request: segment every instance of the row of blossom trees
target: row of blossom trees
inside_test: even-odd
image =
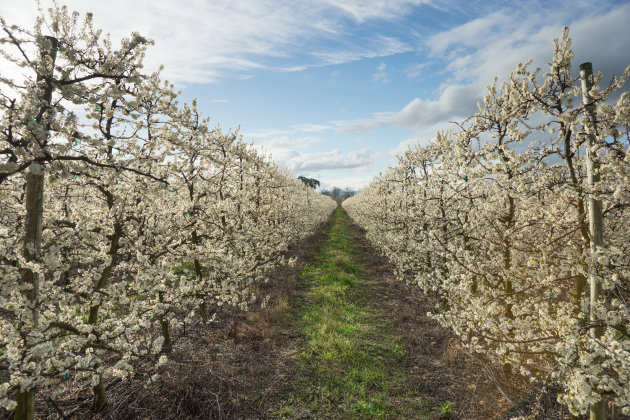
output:
[[[566,28],[561,40],[555,40],[555,55],[545,75],[520,64],[505,83],[490,86],[477,114],[460,124],[457,132],[440,133],[428,146],[409,149],[398,158],[398,164],[372,182],[364,191],[342,203],[349,215],[367,230],[368,237],[395,264],[399,278],[412,281],[436,298],[437,306],[433,316],[456,333],[471,350],[493,354],[500,361],[535,379],[547,372],[564,386],[565,393],[559,397],[574,414],[582,413],[608,399],[630,413],[630,227],[630,94],[623,92],[616,101],[610,99],[630,74],[630,68],[602,92],[596,87],[602,76],[595,76],[595,87],[589,93],[597,110],[593,120],[579,100],[582,93],[578,79],[571,74],[571,42]],[[603,202],[604,246],[591,253],[588,202],[592,195]],[[587,181],[586,134],[594,135],[593,159],[599,164],[600,182],[590,188]],[[603,296],[595,304],[589,305],[588,284],[595,281],[603,285]],[[604,330],[602,337],[590,333],[595,327]]]
[[[142,61],[149,41],[135,33],[117,49],[94,28],[89,13],[81,23],[78,15],[63,8],[50,9],[48,19],[40,19],[32,32],[1,21],[4,37],[0,39],[3,58],[24,73],[15,79],[1,77],[0,112],[0,406],[15,410],[15,418],[32,418],[35,391],[53,386],[61,391],[68,376],[89,379],[94,390],[96,410],[106,404],[105,381],[111,377],[130,378],[139,361],[162,365],[171,346],[171,330],[195,315],[207,320],[208,306],[235,305],[246,308],[258,299],[264,306],[265,298],[256,294],[256,283],[267,281],[269,270],[287,262],[283,256],[289,245],[306,236],[327,219],[336,206],[332,199],[319,195],[240,140],[238,133],[210,127],[193,104],[179,106],[173,86],[160,80],[159,73],[143,74]]]

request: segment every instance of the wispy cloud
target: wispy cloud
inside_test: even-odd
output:
[[[391,20],[396,18],[409,12],[412,7],[422,4],[429,4],[434,2],[427,0],[380,0],[368,2],[364,0],[323,0],[322,3],[332,6],[350,16],[357,22],[362,22],[366,20],[375,18]]]
[[[298,137],[303,136],[303,133],[317,133],[328,130],[334,129],[334,126],[325,124],[319,124],[305,123],[290,126],[290,129],[264,129],[252,132],[244,133],[244,136],[248,138],[252,138],[256,141],[258,139],[267,139],[271,137],[288,136]],[[263,140],[261,144],[264,144],[270,140]]]
[[[285,134],[280,136],[261,141],[257,141],[254,143],[254,147],[261,151],[271,155],[281,166],[288,167],[288,162],[297,157],[303,155],[300,151],[313,144],[321,142],[321,139],[311,136],[294,137]]]
[[[337,122],[337,132],[364,132],[387,126],[405,127],[418,132],[430,127],[452,128],[448,121],[456,121],[471,115],[478,110],[476,105],[495,76],[505,79],[518,63],[532,58],[535,66],[545,67],[553,55],[553,45],[550,39],[560,37],[563,25],[570,25],[576,64],[586,61],[593,61],[597,70],[602,70],[607,81],[612,74],[620,75],[630,60],[630,37],[618,36],[618,30],[630,17],[630,3],[612,9],[584,10],[585,4],[579,3],[578,11],[583,13],[570,12],[563,8],[549,9],[545,14],[535,13],[526,8],[503,9],[433,35],[427,39],[425,46],[431,61],[445,61],[445,78],[437,91],[437,99],[415,98],[397,113],[375,113],[369,118]],[[406,75],[413,77],[430,63],[426,62],[409,68]],[[592,33],[598,33],[599,44],[593,41]]]
[[[320,143],[322,139],[315,137],[311,136],[307,136],[299,137],[295,138],[287,136],[282,136],[261,143],[266,149],[273,150],[288,149],[286,150],[299,149],[303,149],[315,143]]]
[[[618,28],[626,24],[630,16],[630,3],[623,4],[610,9],[609,5],[595,6],[589,2],[577,2],[574,9],[548,7],[543,14],[525,6],[517,7],[510,10],[504,9],[431,36],[426,43],[432,57],[447,59],[446,70],[451,73],[452,79],[461,83],[465,81],[478,84],[488,84],[494,76],[504,79],[517,64],[531,58],[535,64],[544,68],[550,60],[553,54],[552,38],[558,38],[561,34],[563,26],[569,26],[572,39],[576,65],[584,61],[591,61],[606,74],[619,73],[623,71],[629,60],[630,38],[618,35]]]
[[[280,67],[279,70],[285,72],[298,72],[303,71],[311,67],[312,66],[306,65],[295,65],[291,66],[285,67]]]
[[[420,63],[416,63],[408,66],[404,71],[407,77],[410,78],[416,78],[420,77],[423,73],[423,71],[421,71],[433,63],[429,61],[426,62]]]
[[[309,123],[305,124],[293,125],[292,128],[297,132],[320,132],[333,129],[334,127],[330,125],[320,124],[312,124]]]
[[[368,173],[364,173],[359,175],[353,175],[341,174],[335,178],[335,184],[323,181],[321,183],[320,190],[331,190],[333,187],[344,188],[342,189],[349,188],[355,191],[360,190],[366,186],[371,182],[373,178],[371,174]],[[308,175],[318,177],[316,176],[320,176],[316,173],[310,172],[306,172]]]
[[[341,43],[322,53],[317,40],[325,39],[334,40],[345,31],[350,22],[361,23],[372,20],[392,20],[407,14],[415,4],[428,3],[428,0],[400,0],[367,2],[360,0],[316,0],[309,2],[250,0],[246,2],[235,2],[231,0],[216,0],[210,1],[180,0],[175,8],[171,0],[110,0],[106,2],[82,2],[59,0],[60,4],[70,4],[70,10],[93,13],[95,26],[111,34],[114,43],[134,30],[156,41],[156,46],[147,54],[146,67],[155,71],[161,63],[165,65],[164,77],[173,82],[183,84],[212,82],[222,78],[250,76],[254,69],[283,69],[287,71],[300,71],[312,66],[358,60],[362,58],[384,56],[408,50],[404,43],[394,38],[381,35],[376,36],[373,43],[356,51]],[[0,7],[0,13],[11,24],[16,23],[31,28],[37,15],[35,2],[26,0],[18,3],[5,2]],[[305,55],[318,58],[318,62],[301,62],[296,57]],[[283,59],[293,63],[283,66],[278,66],[273,59]],[[50,4],[45,0],[41,3],[46,9]]]
[[[331,50],[309,53],[313,56],[328,64],[338,64],[355,61],[367,58],[385,57],[414,50],[414,47],[394,37],[382,35],[378,35],[366,41],[366,45],[349,45],[344,48],[335,48]]]
[[[244,133],[244,137],[256,139],[265,138],[275,136],[279,136],[288,134],[292,131],[284,129],[264,129],[259,131]]]
[[[381,62],[378,67],[376,72],[373,76],[373,80],[376,82],[380,81],[384,82],[388,82],[387,77],[386,68],[387,66],[385,62]]]
[[[364,168],[373,164],[373,153],[369,150],[352,151],[345,153],[336,148],[332,150],[324,152],[315,152],[307,153],[303,151],[315,144],[323,143],[323,139],[313,136],[292,136],[284,135],[256,143],[255,147],[271,155],[273,159],[279,163],[282,167],[309,173],[321,170],[336,170]]]

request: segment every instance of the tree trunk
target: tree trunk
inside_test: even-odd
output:
[[[27,212],[26,216],[25,225],[26,231],[24,245],[24,256],[27,261],[38,261],[40,257],[43,214],[43,201],[44,179],[41,166],[37,165],[33,165],[31,172],[27,174],[26,199]],[[24,269],[22,273],[22,281],[31,285],[31,289],[24,292],[28,299],[32,305],[32,328],[36,328],[38,324],[38,311],[39,279],[38,274],[28,269]],[[25,391],[18,391],[16,398],[17,405],[14,416],[14,420],[20,420],[33,419],[34,413],[34,402],[36,391],[33,389]]]
[[[22,392],[21,391],[17,392],[16,397],[17,406],[14,413],[14,419],[18,420],[34,419],[34,402],[36,391],[33,389],[28,391]]]
[[[103,380],[101,376],[98,384],[92,388],[95,395],[94,403],[93,406],[93,410],[96,412],[100,411],[104,407],[107,402],[106,392],[104,386]]]
[[[110,249],[109,254],[112,258],[110,263],[101,274],[101,277],[95,288],[95,291],[102,289],[110,278],[110,274],[118,259],[119,241],[122,235],[122,225],[118,222],[114,222],[114,232],[110,244]],[[103,383],[103,380],[101,376],[98,384],[92,388],[95,396],[93,408],[95,412],[99,412],[107,402],[106,394]],[[88,315],[88,324],[93,325],[97,323],[100,305],[91,306]]]
[[[207,321],[207,306],[205,300],[205,295],[201,294],[202,301],[198,307],[199,314],[204,325]],[[195,275],[200,283],[202,279],[202,273],[200,261],[195,257],[194,261]],[[198,245],[199,241],[198,235],[196,229],[192,233],[192,242],[195,246]]]
[[[160,315],[160,323],[162,334],[164,339],[163,348],[164,352],[170,353],[172,349],[172,343],[169,330],[169,326],[168,321],[164,315]],[[160,303],[164,302],[163,296],[163,292],[158,292],[158,299]]]
[[[43,216],[44,172],[42,165],[34,163],[28,170],[26,188],[26,212],[23,256],[28,263],[40,260]],[[53,37],[45,37],[51,44],[49,49],[44,48],[40,52],[41,58],[50,57],[52,61],[52,65],[37,74],[37,81],[46,80],[46,85],[41,98],[45,104],[41,108],[34,122],[41,123],[45,112],[51,105],[53,87],[52,80],[58,43],[57,39]],[[32,307],[32,319],[26,330],[37,327],[38,323],[39,299],[39,281],[38,274],[29,269],[23,269],[21,274],[22,282],[32,287],[24,292]],[[19,389],[16,398],[17,405],[14,415],[14,420],[29,420],[34,418],[34,409],[35,389],[23,390]],[[35,139],[30,140],[39,143],[45,149],[47,139]]]

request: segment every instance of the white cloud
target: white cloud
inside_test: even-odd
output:
[[[452,125],[450,127],[441,122],[425,127],[415,132],[413,136],[406,139],[397,144],[397,145],[388,152],[389,157],[392,158],[405,152],[409,147],[413,148],[417,145],[425,146],[435,139],[436,133],[439,131],[447,129],[453,129],[456,127]],[[396,163],[392,161],[391,163]]]
[[[311,66],[307,65],[292,65],[294,66],[282,67],[279,69],[280,71],[289,72],[300,72],[305,70],[309,68]]]
[[[499,11],[431,36],[426,43],[432,57],[446,58],[448,62],[446,70],[452,74],[452,79],[460,83],[467,81],[477,84],[489,84],[495,75],[504,80],[518,63],[533,59],[535,65],[545,69],[553,54],[552,38],[560,37],[563,25],[569,26],[575,58],[574,62],[576,74],[578,65],[584,61],[592,61],[597,70],[602,70],[606,76],[611,77],[612,73],[621,74],[630,60],[630,37],[619,36],[619,28],[624,27],[630,18],[630,3],[612,7],[609,11],[603,4],[599,9],[590,3],[582,4],[578,2],[573,10],[564,8],[549,8],[543,14],[524,7]]]
[[[313,144],[319,143],[322,141],[320,138],[309,136],[294,137],[289,135],[290,131],[286,130],[277,130],[278,132],[282,132],[283,135],[262,141],[255,141],[254,146],[259,150],[272,155],[273,159],[283,166],[288,168],[288,162],[293,159],[302,155],[298,150],[304,149]]]
[[[481,42],[493,39],[497,36],[497,30],[501,28],[501,23],[506,21],[508,18],[503,11],[498,11],[491,14],[470,21],[434,35],[429,38],[426,43],[433,55],[443,54],[454,45],[471,46],[478,46]],[[513,20],[510,24],[514,24]]]
[[[322,142],[318,137],[306,136],[297,138],[293,138],[288,136],[281,136],[268,141],[263,142],[262,145],[266,148],[270,150],[291,149],[303,149],[313,144]]]
[[[271,137],[280,136],[281,139],[288,139],[290,135],[295,136],[304,133],[317,133],[333,129],[333,126],[324,124],[320,124],[304,123],[304,124],[291,125],[290,129],[263,129],[252,132],[244,133],[244,137],[254,139],[254,141]],[[260,144],[268,144],[279,139],[272,139],[270,140],[265,140]],[[309,137],[301,137],[305,139]]]
[[[466,116],[475,111],[477,102],[480,92],[479,88],[471,85],[457,85],[445,87],[438,99],[434,101],[428,100],[422,100],[417,98],[412,101],[392,118],[392,123],[397,126],[404,127],[409,127],[416,130],[441,121],[447,121]]]
[[[319,191],[326,190],[331,190],[334,186],[343,189],[348,187],[355,191],[359,191],[369,184],[373,179],[373,174],[367,174],[356,176],[344,174],[340,174],[335,177],[335,181],[332,183],[320,180],[321,184],[319,190]],[[310,175],[319,180],[321,178],[326,179],[322,177],[318,178],[316,177],[320,175]]]
[[[386,68],[387,66],[385,62],[381,62],[377,68],[378,72],[373,75],[373,80],[377,82],[379,81],[388,82],[387,77]]]
[[[335,149],[325,152],[320,152],[304,153],[303,150],[314,144],[323,142],[320,138],[309,136],[294,138],[287,136],[283,136],[254,145],[257,149],[270,155],[282,167],[297,171],[301,174],[309,174],[315,171],[326,170],[363,170],[369,167],[373,164],[374,156],[373,152],[367,149],[342,153],[339,149]]]
[[[288,167],[293,171],[308,171],[329,170],[352,169],[359,169],[369,167],[373,162],[373,155],[372,151],[368,149],[343,153],[336,149],[327,152],[309,153],[297,155],[290,158],[281,163]]]
[[[386,126],[394,126],[413,129],[417,131],[440,122],[446,122],[468,116],[476,110],[476,103],[482,91],[480,88],[470,85],[457,85],[444,88],[437,100],[424,100],[416,98],[411,101],[400,111],[396,113],[385,113],[373,114],[373,118],[360,120],[338,122],[338,132],[342,133],[355,131],[362,132]]]
[[[375,18],[391,20],[396,18],[409,12],[410,8],[422,4],[430,4],[431,0],[378,0],[374,1],[356,0],[323,0],[322,3],[331,5],[351,16],[356,21],[360,23],[366,20]]]
[[[421,63],[417,63],[409,66],[405,69],[405,73],[408,78],[416,78],[422,75],[423,74],[422,70],[432,64],[432,62],[425,62]]]
[[[165,65],[164,77],[177,84],[213,82],[223,77],[251,77],[251,71],[266,68],[278,68],[270,61],[276,58],[290,58],[302,54],[316,56],[320,62],[298,63],[283,67],[284,71],[301,71],[311,66],[352,61],[363,58],[389,55],[410,49],[404,43],[392,37],[376,36],[371,44],[358,48],[341,43],[325,52],[310,51],[317,47],[313,40],[319,38],[338,40],[340,34],[345,33],[349,20],[360,23],[371,20],[393,20],[409,12],[413,6],[429,0],[376,0],[368,2],[360,0],[320,0],[307,2],[254,0],[243,1],[223,0],[204,1],[196,0],[180,0],[175,7],[171,0],[110,0],[106,2],[88,2],[76,0],[59,0],[60,5],[67,4],[70,10],[77,10],[83,15],[87,12],[93,12],[95,27],[111,34],[114,45],[135,30],[156,42],[146,55],[145,66],[149,71],[156,70],[161,63]],[[18,24],[31,29],[37,13],[35,1],[4,2],[0,7],[0,14],[11,24]],[[47,0],[43,0],[44,9],[52,4]]]
[[[316,124],[312,124],[309,123],[305,124],[293,125],[292,127],[295,131],[300,132],[320,132],[328,130],[335,128],[334,127],[330,125]]]
[[[251,138],[255,140],[261,138],[284,135],[288,134],[292,131],[281,129],[265,129],[257,131],[243,134],[245,138]]]
[[[592,60],[596,71],[602,71],[606,82],[614,74],[621,75],[630,61],[630,37],[620,36],[619,31],[630,19],[630,3],[608,9],[596,9],[591,4],[577,2],[575,11],[564,8],[550,8],[543,14],[524,7],[516,7],[511,10],[503,9],[433,35],[426,40],[425,45],[432,62],[444,60],[447,77],[438,89],[439,96],[434,100],[418,98],[413,99],[400,112],[374,113],[370,118],[337,122],[337,132],[367,131],[386,126],[408,127],[418,133],[430,127],[441,129],[453,128],[448,122],[461,120],[477,111],[476,105],[495,76],[505,80],[519,62],[525,62],[530,58],[534,60],[533,68],[539,66],[545,69],[553,54],[552,38],[559,37],[565,24],[570,26],[575,57],[574,68],[576,75],[579,63]],[[416,77],[429,61],[406,69],[407,77]]]
[[[345,120],[333,121],[337,126],[337,133],[358,132],[366,132],[385,126],[392,124],[392,117],[396,113],[380,113],[376,114],[372,113],[372,118],[352,120]]]
[[[366,58],[385,57],[406,52],[412,51],[413,47],[396,38],[382,35],[378,35],[365,42],[369,45],[348,45],[344,48],[337,48],[327,51],[315,52],[311,52],[310,55],[314,56],[328,64],[338,64],[360,60]]]

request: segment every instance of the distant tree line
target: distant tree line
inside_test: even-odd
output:
[[[342,189],[337,187],[333,187],[333,188],[321,191],[320,194],[331,197],[340,205],[344,200],[357,194],[358,192],[349,187]],[[315,189],[320,186],[320,182],[316,179],[312,178],[308,178],[303,176],[298,176],[298,179],[304,183],[308,186]]]
[[[332,198],[340,205],[344,200],[357,194],[357,191],[352,190],[349,186],[343,189],[337,187],[333,187],[333,188],[329,190],[322,190],[320,194],[328,196]]]

